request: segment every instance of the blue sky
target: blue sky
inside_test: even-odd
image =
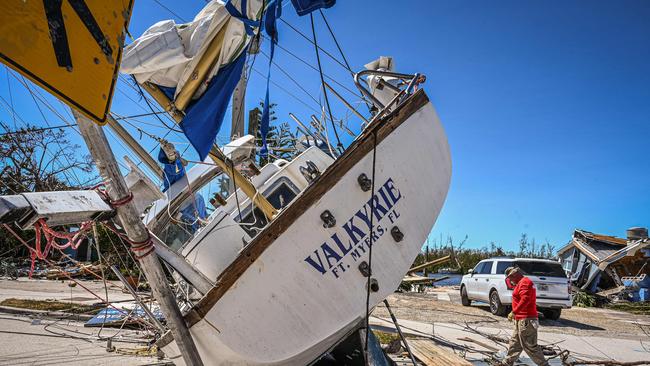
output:
[[[650,2],[644,1],[525,1],[342,1],[325,12],[354,70],[381,55],[394,56],[398,71],[427,75],[426,89],[444,124],[452,150],[453,173],[450,194],[430,237],[451,236],[457,241],[468,235],[467,246],[480,247],[493,241],[513,250],[521,234],[560,246],[568,241],[574,227],[623,237],[628,226],[650,226],[650,21]],[[173,15],[153,0],[137,0],[129,32],[136,37],[157,20],[176,18],[190,19],[205,3],[200,0],[183,1],[158,0],[178,15]],[[277,105],[278,120],[290,122],[289,111],[306,120],[319,106],[275,67],[271,79],[293,93],[293,97],[272,84],[270,97]],[[2,72],[0,76],[0,95],[12,102],[25,120],[37,125],[45,124],[29,96],[17,79]],[[320,99],[318,74],[282,50],[276,49],[276,61],[316,98]],[[280,22],[280,45],[315,65],[314,48],[299,35]],[[132,89],[121,78],[112,108],[119,115],[146,113]],[[256,73],[266,74],[268,60],[260,54],[249,87],[247,105],[253,108],[264,96],[265,79]],[[324,71],[352,90],[351,77],[338,65],[323,55]],[[309,17],[298,17],[290,5],[284,8],[283,19],[310,35]],[[338,55],[320,16],[316,16],[317,33],[322,47]],[[161,136],[166,130],[148,125],[157,120],[142,117],[141,126]],[[53,126],[62,123],[55,114],[45,110],[46,117]],[[344,117],[346,110],[331,98],[336,116]],[[0,118],[12,124],[13,117],[1,107]],[[169,137],[184,149],[185,139],[174,134]],[[349,126],[358,132],[358,120],[350,117]],[[221,142],[229,135],[227,126],[218,137]],[[356,102],[355,96],[339,87],[342,94]],[[126,151],[115,142],[116,152],[121,157]],[[150,148],[155,145],[145,136],[141,142]],[[61,116],[70,116],[55,102]],[[79,142],[78,136],[70,130],[70,138]],[[190,148],[185,155],[194,159]]]

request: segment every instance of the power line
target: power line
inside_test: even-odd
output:
[[[184,22],[187,23],[188,21],[178,14],[163,4],[158,0],[152,0],[156,3],[161,7],[171,14],[179,19]]]
[[[53,126],[41,128],[29,128],[12,131],[8,131],[1,133],[0,132],[0,136],[12,135],[28,133],[33,132],[38,132],[56,129],[60,129],[72,127],[73,126],[67,125],[60,125],[56,126]]]

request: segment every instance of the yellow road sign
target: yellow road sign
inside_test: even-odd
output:
[[[121,58],[124,36],[131,15],[133,0],[0,0],[0,60],[57,96],[68,104],[99,123],[104,124],[109,110]]]

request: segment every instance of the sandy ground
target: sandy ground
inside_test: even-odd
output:
[[[498,350],[494,357],[501,360],[505,355],[507,345],[495,342],[470,330],[468,326],[484,333],[507,339],[512,334],[513,326],[506,318],[493,316],[490,312],[487,304],[476,303],[469,307],[462,307],[458,289],[448,287],[435,289],[428,293],[397,293],[389,296],[388,301],[404,332],[411,336],[437,339],[435,343],[464,358],[475,366],[487,366],[485,351],[492,351],[479,345],[486,344],[494,350]],[[539,344],[557,347],[569,351],[573,360],[611,360],[629,362],[644,361],[650,365],[650,316],[637,315],[605,309],[574,308],[563,310],[560,320],[555,321],[540,318]],[[395,332],[394,326],[385,307],[382,303],[373,312],[370,322],[374,329]],[[525,353],[520,356],[519,365],[535,365]],[[551,366],[561,366],[562,362],[559,358],[549,359]],[[411,365],[410,361],[402,360],[398,365]],[[468,342],[468,337],[481,343]],[[458,347],[466,347],[465,351]]]
[[[98,336],[99,328],[84,328],[82,323],[64,320],[33,319],[28,317],[5,314],[0,314],[0,365],[98,365],[113,365],[120,366],[169,364],[155,357],[133,355],[134,352],[145,350],[147,346],[144,342],[143,334],[130,330],[105,329],[101,331],[102,341]],[[113,337],[112,345],[116,349],[112,352],[107,352],[107,337]]]
[[[436,289],[432,292],[423,294],[413,293],[396,293],[388,297],[389,304],[398,319],[404,319],[433,324],[440,322],[463,325],[467,322],[471,325],[487,326],[506,329],[512,329],[512,324],[505,318],[492,315],[487,304],[474,304],[469,307],[463,307],[460,303],[460,296],[458,290],[449,287]],[[606,309],[586,308],[563,309],[560,320],[556,321],[540,318],[540,331],[554,333],[571,334],[579,336],[614,337],[623,339],[642,340],[650,341],[650,316],[638,315]],[[384,318],[390,317],[382,303],[372,314]]]
[[[62,281],[58,280],[30,279],[22,277],[17,280],[0,279],[0,301],[10,298],[41,300],[50,300],[69,301],[77,303],[91,304],[104,301],[106,296],[106,291],[108,291],[108,297],[109,301],[121,301],[133,299],[131,295],[122,291],[122,287],[120,281],[107,281],[105,289],[104,281],[94,280],[85,280],[79,281],[79,284],[73,287],[69,286],[71,281],[67,280]],[[93,295],[92,293],[96,294],[99,298]]]

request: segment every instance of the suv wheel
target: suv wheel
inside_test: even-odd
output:
[[[543,313],[545,318],[551,320],[557,320],[560,318],[561,314],[561,309],[543,309],[542,312]]]
[[[498,316],[502,316],[506,315],[507,309],[507,307],[502,304],[499,297],[498,293],[495,289],[490,292],[489,301],[490,309],[491,313]]]
[[[471,305],[471,301],[468,297],[466,287],[464,286],[462,286],[460,291],[461,299],[461,304],[464,306],[469,306]]]

